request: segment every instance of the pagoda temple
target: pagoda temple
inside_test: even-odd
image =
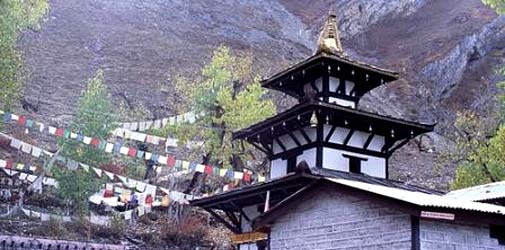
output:
[[[335,12],[330,12],[319,37],[315,54],[308,58],[262,81],[262,87],[282,92],[298,100],[298,104],[286,111],[233,134],[235,139],[247,141],[263,152],[270,161],[268,181],[236,189],[216,195],[192,201],[192,205],[202,207],[233,232],[232,240],[242,249],[483,249],[505,249],[504,241],[505,207],[465,200],[453,199],[438,191],[406,184],[389,179],[388,159],[399,148],[418,135],[432,131],[435,124],[423,124],[368,112],[358,109],[360,99],[367,93],[375,88],[398,79],[398,73],[351,59],[343,50],[339,36]],[[465,242],[468,237],[473,237],[474,241]]]

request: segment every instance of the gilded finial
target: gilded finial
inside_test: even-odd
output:
[[[337,24],[336,13],[334,10],[330,10],[326,21],[322,29],[317,42],[317,49],[316,53],[320,53],[322,52],[334,54],[338,55],[342,55],[344,54],[341,43]]]

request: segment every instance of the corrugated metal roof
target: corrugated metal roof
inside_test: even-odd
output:
[[[502,182],[498,182],[481,185],[463,189],[456,190],[452,191],[445,195],[447,197],[460,199],[472,201],[483,201],[496,199],[505,198],[505,181],[500,181]]]
[[[350,180],[335,178],[325,178],[326,180],[343,185],[387,197],[406,202],[416,205],[426,207],[446,208],[451,209],[457,209],[505,215],[505,207],[461,199],[452,198],[445,196],[434,194],[430,194],[419,192],[390,187]]]

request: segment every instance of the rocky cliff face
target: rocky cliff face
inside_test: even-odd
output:
[[[68,121],[76,108],[76,100],[85,86],[86,81],[98,69],[104,69],[108,86],[116,103],[125,99],[133,105],[143,103],[153,117],[161,117],[174,112],[170,105],[173,100],[171,80],[175,74],[195,72],[208,59],[212,50],[219,44],[226,44],[236,50],[253,52],[258,73],[265,76],[312,54],[317,33],[329,8],[337,10],[344,48],[352,57],[401,72],[403,79],[373,91],[361,104],[361,108],[412,120],[439,121],[436,132],[417,139],[396,154],[392,160],[392,177],[429,186],[446,187],[452,176],[453,168],[434,169],[434,157],[448,142],[445,136],[450,129],[456,111],[469,108],[484,109],[490,105],[496,92],[493,66],[503,62],[505,39],[505,18],[499,16],[476,0],[459,1],[455,0],[309,0],[205,1],[153,0],[149,1],[127,0],[84,0],[78,1],[52,0],[50,12],[39,31],[26,31],[19,43],[32,77],[25,89],[27,101],[39,107],[35,115],[46,121],[57,122]],[[281,100],[278,105],[283,110],[293,100]]]

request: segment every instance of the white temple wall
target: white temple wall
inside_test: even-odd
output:
[[[351,81],[347,81],[346,79],[345,84],[345,90],[346,94],[345,92],[346,95],[350,95],[350,91],[351,92],[355,85],[355,83]]]
[[[270,179],[277,178],[283,176],[287,174],[287,161],[280,158],[275,160],[274,159],[271,163],[270,174]]]
[[[309,167],[313,167],[316,166],[316,159],[317,149],[315,148],[304,150],[302,154],[297,156],[296,162],[297,166],[302,160],[305,160],[309,166]]]
[[[335,92],[336,94],[339,84],[339,79],[334,77],[329,77],[329,91],[331,92]]]
[[[367,159],[367,161],[361,161],[361,172],[368,175],[376,177],[385,178],[386,176],[386,159],[384,158],[366,155],[349,152],[348,151],[329,148],[323,147],[323,165],[322,167],[330,169],[344,171],[349,172],[349,159],[343,156],[344,154],[361,158]]]

